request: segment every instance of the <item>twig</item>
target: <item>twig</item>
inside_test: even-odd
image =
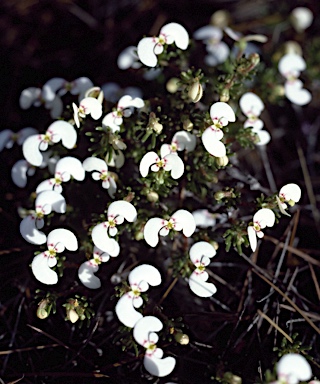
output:
[[[0,351],[0,355],[5,355],[14,353],[18,353],[37,349],[43,349],[60,346],[60,344],[49,344],[51,345],[34,346],[32,347],[20,348],[9,350],[4,351]]]
[[[320,299],[320,289],[318,281],[313,267],[312,264],[309,263],[309,266],[311,273],[312,278],[315,285],[316,290],[319,301]]]
[[[278,331],[289,341],[292,343],[293,343],[293,341],[291,337],[280,327],[269,317],[263,312],[262,311],[258,309],[257,311],[260,316],[266,320]]]

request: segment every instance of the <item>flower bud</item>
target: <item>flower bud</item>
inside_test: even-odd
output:
[[[190,88],[189,87],[188,95],[191,100],[195,103],[199,101],[202,98],[203,94],[203,89],[198,79],[195,79]]]
[[[309,8],[305,7],[298,7],[294,9],[293,10],[290,15],[290,20],[293,26],[298,33],[301,33],[311,25],[313,20],[313,14]]]
[[[190,132],[193,128],[193,123],[189,120],[191,119],[187,119],[183,121],[183,129],[185,129],[185,130]]]
[[[79,315],[77,313],[74,309],[67,309],[67,319],[73,323],[74,323],[79,319]]]
[[[220,96],[220,102],[228,102],[230,97],[229,94],[229,89],[225,88],[224,88],[221,93]]]
[[[222,157],[217,157],[216,160],[217,165],[222,167],[227,165],[229,163],[229,159],[228,156],[224,156]]]
[[[41,300],[38,306],[37,313],[37,317],[41,319],[44,319],[48,317],[49,315],[49,313],[47,309],[50,302],[48,299],[44,299],[42,300]]]
[[[219,191],[214,194],[214,198],[218,201],[223,199],[224,197],[225,199],[225,193],[223,191]]]
[[[90,88],[85,92],[85,97],[92,97],[97,99],[101,104],[103,103],[104,95],[104,94],[101,88],[97,86]]]
[[[181,81],[177,78],[173,77],[166,83],[166,87],[167,91],[173,94],[177,92],[179,88],[179,81]]]
[[[151,202],[157,202],[159,200],[159,196],[156,192],[152,191],[150,191],[147,195],[147,200]]]
[[[163,129],[163,125],[161,123],[157,122],[156,121],[153,125],[153,127],[152,127],[154,131],[158,134],[160,134],[161,133]]]
[[[257,66],[260,62],[260,55],[257,53],[251,53],[248,58],[249,58],[249,59],[253,66],[251,69],[252,69]]]
[[[230,24],[231,18],[231,16],[229,12],[225,10],[219,10],[215,12],[214,12],[211,17],[210,20],[210,24],[217,27],[222,29],[226,27]]]
[[[182,345],[186,345],[189,344],[189,336],[186,334],[184,334],[180,332],[179,332],[177,333],[176,333],[174,337],[175,337],[175,339],[178,343]]]

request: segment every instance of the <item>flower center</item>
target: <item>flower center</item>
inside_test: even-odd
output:
[[[261,231],[261,227],[259,222],[254,222],[253,227],[256,232],[260,232]]]
[[[163,168],[165,166],[166,160],[164,159],[159,159],[156,163],[156,164],[159,168]]]
[[[171,230],[175,228],[175,221],[172,219],[171,219],[167,222],[166,227],[168,230]]]

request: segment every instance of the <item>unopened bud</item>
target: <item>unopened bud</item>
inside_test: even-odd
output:
[[[48,299],[45,299],[41,300],[38,306],[37,313],[37,317],[41,319],[44,319],[48,317],[49,316],[49,312],[47,310],[49,304],[49,300]]]
[[[249,59],[253,66],[251,69],[252,69],[257,66],[260,62],[260,55],[257,53],[251,53],[248,58],[249,58]]]
[[[101,88],[97,86],[90,88],[85,92],[85,97],[89,97],[96,98],[101,104],[103,103],[104,95],[104,94]]]
[[[225,199],[225,193],[223,191],[219,191],[214,194],[214,198],[218,201],[223,199],[224,197]]]
[[[73,323],[74,323],[79,319],[79,315],[77,313],[74,309],[70,309],[68,310],[67,311],[67,319]]]
[[[175,78],[171,78],[166,84],[166,88],[168,92],[172,93],[176,93],[178,91],[179,87],[179,79],[174,77]]]
[[[217,157],[216,160],[217,165],[222,167],[227,165],[229,163],[229,159],[228,156],[224,156],[222,157]]]
[[[153,127],[152,127],[154,131],[158,134],[160,134],[161,133],[163,129],[163,125],[161,123],[157,122],[156,121],[153,125]]]
[[[220,96],[220,101],[223,102],[228,102],[230,97],[229,94],[229,89],[225,88],[224,88],[221,93]]]
[[[185,129],[185,130],[190,132],[193,128],[193,123],[189,120],[191,119],[187,119],[183,121],[183,129]]]
[[[175,339],[178,343],[182,345],[186,345],[189,344],[189,336],[186,334],[184,334],[180,332],[179,332],[177,333],[176,333],[174,337],[175,337]]]
[[[151,202],[157,202],[159,200],[159,196],[156,192],[152,191],[150,191],[147,195],[147,200]]]
[[[219,244],[215,241],[210,241],[210,244],[215,248],[213,249],[218,250],[219,246]]]
[[[203,89],[198,79],[195,79],[195,80],[189,89],[188,94],[189,98],[195,103],[199,101],[202,98],[203,94]]]
[[[228,11],[224,10],[219,10],[214,13],[213,14],[210,19],[210,24],[213,25],[222,29],[226,27],[230,24],[231,18],[230,14]]]

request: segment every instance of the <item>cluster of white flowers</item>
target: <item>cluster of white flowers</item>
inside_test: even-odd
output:
[[[308,362],[305,357],[299,354],[295,353],[288,353],[290,354],[283,355],[278,362],[276,367],[277,375],[277,380],[269,384],[299,384],[300,382],[304,382],[308,380],[312,377],[312,371],[310,366]],[[309,382],[309,384],[316,384],[320,382],[314,380]]]

